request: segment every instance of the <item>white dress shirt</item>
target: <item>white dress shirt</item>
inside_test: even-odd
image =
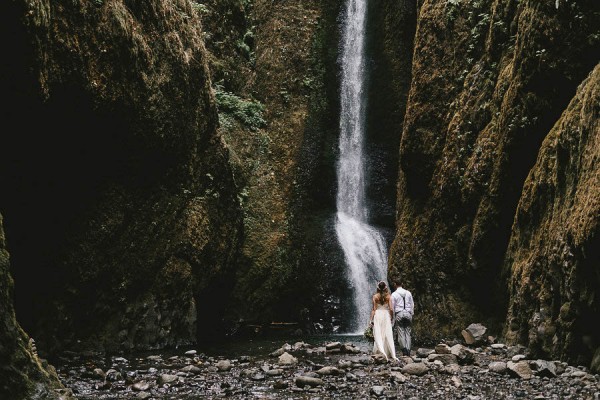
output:
[[[397,288],[392,294],[392,304],[395,314],[405,309],[409,312],[412,318],[414,311],[414,305],[413,298],[411,292],[401,287]]]

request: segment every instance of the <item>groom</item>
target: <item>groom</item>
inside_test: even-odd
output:
[[[411,292],[401,286],[400,282],[397,278],[394,282],[396,289],[392,294],[392,304],[395,316],[394,320],[395,322],[394,327],[398,339],[398,343],[403,355],[410,356],[411,342],[411,327],[414,310],[414,302]]]

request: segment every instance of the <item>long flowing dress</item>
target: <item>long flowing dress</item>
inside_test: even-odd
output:
[[[392,326],[389,307],[387,303],[385,304],[378,304],[373,319],[373,330],[374,342],[373,353],[376,354],[382,353],[388,360],[391,358],[396,359],[395,349]]]

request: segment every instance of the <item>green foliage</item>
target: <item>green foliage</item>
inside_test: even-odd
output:
[[[222,126],[226,128],[231,127],[234,119],[245,125],[247,127],[254,130],[264,127],[267,124],[263,117],[264,106],[259,102],[255,100],[245,100],[232,93],[224,91],[222,87],[217,84],[216,92],[217,107],[219,111],[219,120]]]
[[[206,5],[193,1],[191,4],[192,8],[200,15],[205,14],[209,12],[209,10]]]

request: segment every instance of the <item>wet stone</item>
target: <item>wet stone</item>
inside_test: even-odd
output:
[[[308,376],[300,376],[295,378],[295,382],[298,387],[303,387],[308,386],[312,387],[319,386],[323,385],[324,381],[319,378],[316,378]]]

